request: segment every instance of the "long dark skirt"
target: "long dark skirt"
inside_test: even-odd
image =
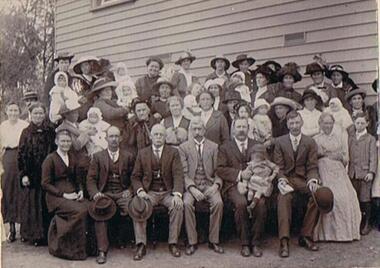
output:
[[[37,188],[24,188],[22,194],[23,198],[22,217],[21,216],[20,233],[21,237],[27,240],[31,241],[42,240],[46,239],[47,235],[47,231],[50,223],[50,218],[46,206],[45,198],[41,188],[39,187]]]
[[[4,152],[2,163],[3,163],[4,172],[1,179],[2,179],[1,184],[3,194],[1,211],[3,217],[4,223],[11,222],[21,223],[22,191],[19,182],[19,173],[17,165],[17,149],[9,149]]]
[[[62,198],[57,198],[58,206],[55,211],[55,215],[51,222],[48,234],[48,241],[49,253],[57,257],[73,260],[81,260],[86,259],[87,255],[86,250],[86,228],[88,205],[87,201],[78,202],[78,201],[67,200]]]

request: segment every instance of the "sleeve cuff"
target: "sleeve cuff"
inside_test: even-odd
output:
[[[307,180],[307,185],[308,185],[313,182],[317,184],[319,184],[319,181],[317,179],[314,178],[310,179],[308,182]]]
[[[283,177],[278,179],[278,183],[284,182],[288,184],[289,184],[289,183],[288,179],[287,179]]]
[[[142,188],[137,189],[136,193],[138,194],[140,192],[145,190],[141,187]]]
[[[174,192],[172,193],[174,197],[175,195],[181,198],[182,198],[182,194],[178,192]]]
[[[242,180],[241,179],[241,175],[242,171],[239,171],[236,181],[237,182],[241,182]]]

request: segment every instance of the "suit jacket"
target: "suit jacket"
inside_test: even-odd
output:
[[[237,182],[239,172],[245,169],[247,165],[248,160],[246,156],[241,153],[237,144],[236,143],[235,139],[230,140],[219,147],[218,157],[217,162],[217,169],[216,173],[224,182],[224,192],[235,185]],[[253,139],[248,139],[247,151],[256,143]]]
[[[354,133],[349,135],[348,143],[349,141],[349,163],[348,174],[350,178],[354,178],[354,177],[362,179],[370,172],[375,175],[377,171],[377,152],[376,141],[374,137],[368,133],[360,137],[358,141],[356,138],[356,134]]]
[[[298,148],[298,152],[295,160],[295,156],[290,138],[290,134],[286,134],[277,138],[274,143],[273,162],[279,166],[280,170],[278,177],[288,178],[295,177],[299,177],[304,179],[308,181],[313,178],[319,180],[318,166],[317,145],[312,138],[302,134],[299,143]]]
[[[175,192],[183,193],[184,183],[184,178],[182,165],[178,150],[168,145],[164,145],[160,161],[161,165],[160,172],[167,190]],[[150,189],[150,186],[153,180],[152,161],[154,156],[153,154],[152,145],[143,149],[139,150],[131,178],[132,182],[133,189],[136,193],[138,189],[143,188],[147,193]]]
[[[112,100],[98,99],[94,102],[93,107],[99,108],[102,113],[103,119],[105,121],[111,125],[116,126],[117,126],[122,132],[125,127],[126,124],[128,111],[124,108],[120,106],[114,101]]]
[[[181,144],[179,147],[179,151],[182,163],[184,174],[184,181],[186,190],[191,186],[196,186],[194,180],[198,163],[198,154],[197,147],[194,140],[191,139],[186,142]],[[202,157],[204,169],[207,179],[213,183],[219,184],[221,189],[223,184],[221,178],[216,175],[217,162],[218,148],[217,144],[207,139],[205,139],[202,152]]]
[[[106,149],[102,151],[95,154],[94,155],[89,168],[87,176],[87,189],[89,193],[91,200],[95,194],[103,191],[106,185],[108,180],[109,166],[109,157],[108,150]],[[118,161],[119,165],[120,183],[124,189],[131,189],[131,175],[133,168],[134,163],[134,159],[133,155],[128,152],[124,150],[119,150],[119,157]]]
[[[222,112],[214,110],[212,114],[205,127],[206,128],[205,137],[210,140],[220,145],[227,141],[230,137],[229,132],[229,127],[227,121]]]
[[[183,99],[186,95],[187,89],[189,85],[187,85],[186,77],[181,73],[179,72],[175,72],[172,77],[171,82],[175,87],[176,91],[173,92],[178,93]],[[193,75],[192,78],[192,83],[198,82],[199,79]],[[175,95],[177,95],[176,93]]]

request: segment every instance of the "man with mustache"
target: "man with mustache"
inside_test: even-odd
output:
[[[224,181],[224,191],[227,197],[232,203],[235,209],[234,214],[236,228],[241,241],[241,254],[244,258],[250,256],[252,246],[252,252],[255,257],[262,257],[262,252],[260,245],[266,219],[267,211],[265,199],[261,199],[254,208],[251,219],[252,223],[250,221],[247,209],[247,200],[246,196],[239,193],[238,188],[244,186],[243,180],[250,178],[252,174],[247,168],[247,162],[249,161],[248,150],[256,143],[248,137],[248,123],[247,119],[241,118],[237,118],[232,125],[232,139],[219,147],[218,160],[218,165],[216,174]]]

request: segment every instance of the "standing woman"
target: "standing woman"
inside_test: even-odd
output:
[[[30,125],[23,130],[20,138],[18,154],[18,165],[20,173],[21,184],[24,189],[23,194],[23,204],[20,231],[22,239],[30,241],[36,246],[43,244],[46,242],[48,228],[50,223],[43,191],[41,187],[41,167],[43,162],[47,155],[55,149],[55,142],[54,144],[55,133],[53,127],[48,122],[46,114],[46,108],[40,103],[35,103],[30,107],[31,121]]]
[[[346,100],[349,105],[349,109],[348,110],[351,116],[352,117],[353,117],[357,114],[361,113],[365,113],[367,115],[368,121],[368,125],[367,129],[368,133],[375,137],[377,137],[377,112],[375,108],[373,106],[365,104],[366,92],[366,90],[357,88],[358,89],[351,90],[346,96]]]
[[[283,97],[291,99],[299,103],[301,102],[302,96],[300,93],[296,92],[294,88],[294,84],[302,80],[302,76],[299,72],[299,67],[296,63],[292,62],[288,62],[290,63],[287,63],[279,70],[278,75],[280,82],[279,82],[273,86],[275,86],[275,91],[276,97]]]
[[[179,58],[175,63],[175,64],[180,66],[180,70],[179,71],[174,73],[172,78],[171,81],[181,97],[184,98],[186,95],[187,88],[193,83],[198,82],[198,78],[193,75],[190,69],[190,67],[192,63],[196,58],[196,57],[192,55],[189,51],[182,53]]]
[[[224,86],[225,81],[221,78],[214,78],[216,79],[211,79],[206,81],[204,85],[204,88],[208,91],[209,91],[214,95],[215,101],[213,106],[214,110],[218,110],[224,113],[227,109],[226,105],[223,103],[225,94],[224,88],[223,84]]]
[[[214,71],[207,76],[205,80],[206,81],[213,79],[219,78],[224,80],[224,82],[228,82],[230,78],[230,76],[227,72],[230,66],[230,62],[225,56],[221,55],[217,55],[210,61],[210,65]]]
[[[10,102],[6,105],[6,109],[5,111],[8,119],[0,124],[0,133],[2,160],[4,171],[1,180],[1,185],[3,194],[1,207],[2,209],[2,215],[4,223],[9,223],[10,228],[8,237],[7,238],[8,242],[14,242],[16,239],[16,232],[15,223],[20,223],[21,219],[20,211],[22,206],[21,197],[22,192],[19,183],[18,177],[19,173],[17,165],[17,153],[20,137],[23,130],[28,126],[28,122],[19,119],[20,115],[20,108],[16,102]]]
[[[275,94],[273,86],[269,85],[273,71],[268,67],[264,65],[260,65],[255,71],[255,78],[257,86],[257,89],[252,91],[251,96],[252,103],[252,107],[256,106],[255,105],[255,101],[260,98],[265,99],[269,104],[272,103],[275,97]]]
[[[163,67],[164,65],[161,59],[157,57],[150,57],[146,62],[147,70],[147,74],[137,80],[135,84],[137,92],[137,94],[141,100],[146,101],[152,101],[152,96],[154,96],[153,92],[153,88],[154,84],[156,84],[157,81],[160,76],[160,71]]]

